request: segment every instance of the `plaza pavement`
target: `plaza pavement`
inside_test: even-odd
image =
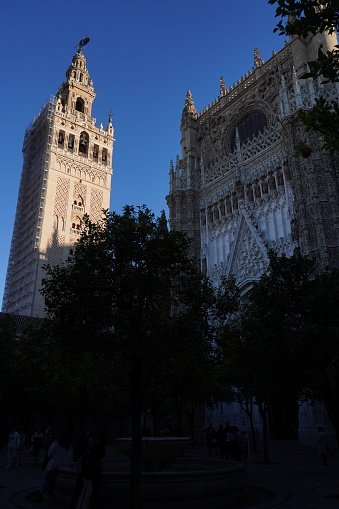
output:
[[[339,509],[339,454],[337,450],[330,451],[328,467],[320,467],[320,459],[316,449],[300,445],[297,441],[270,441],[270,465],[263,464],[263,457],[261,452],[252,455],[245,463],[248,471],[250,500],[239,506],[239,509],[268,509],[272,508],[287,509]],[[6,455],[3,450],[0,454],[0,509],[10,508],[31,509],[38,507],[49,509],[60,509],[52,497],[46,498],[43,503],[38,504],[27,501],[27,496],[38,490],[42,474],[40,467],[32,467],[32,458],[24,456],[20,466],[5,470]],[[185,456],[207,458],[207,447],[201,446],[186,451]],[[111,456],[113,448],[109,448],[107,456]]]

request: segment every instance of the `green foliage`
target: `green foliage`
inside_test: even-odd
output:
[[[268,3],[273,5],[277,3],[276,12],[276,17],[288,17],[288,21],[280,21],[274,31],[280,31],[278,35],[298,35],[302,37],[307,37],[310,33],[314,34],[328,30],[332,32],[339,26],[339,11],[338,13],[339,4],[338,0],[269,0]]]
[[[145,206],[137,208],[126,206],[121,214],[106,212],[103,220],[95,224],[85,217],[85,229],[67,263],[60,267],[47,266],[43,286],[43,291],[50,321],[50,343],[55,356],[68,370],[77,365],[77,375],[73,384],[87,394],[89,385],[94,395],[96,385],[92,379],[99,371],[107,379],[100,381],[107,399],[116,400],[110,396],[110,387],[121,387],[126,395],[133,384],[138,386],[140,405],[146,404],[156,396],[163,400],[175,391],[184,392],[190,378],[194,381],[196,390],[201,376],[202,359],[206,360],[210,354],[208,310],[213,302],[213,289],[205,277],[197,270],[196,263],[188,254],[189,241],[183,233],[168,230],[164,216],[157,219]]]
[[[313,78],[321,78],[321,83],[324,84],[331,82],[334,83],[339,81],[339,52],[338,50],[339,46],[337,46],[331,51],[327,51],[325,54],[320,48],[318,51],[318,57],[316,61],[310,61],[308,64],[309,68],[309,72],[304,73],[301,77],[302,79]]]
[[[9,315],[2,315],[0,318],[0,374],[1,372],[0,397],[2,412],[14,410],[17,412],[41,408],[41,404],[48,401],[48,397],[46,389],[47,378],[45,374],[47,352],[44,345],[44,335],[42,335],[40,327],[29,326],[24,330],[17,332],[15,318]]]
[[[306,128],[306,132],[319,131],[323,136],[324,142],[322,148],[323,150],[327,150],[332,154],[339,149],[339,104],[335,101],[328,102],[323,96],[315,100],[315,106],[309,110],[298,110],[298,117]],[[296,146],[297,154],[303,155],[304,153],[305,147]]]
[[[13,318],[8,315],[1,314],[0,317],[0,387],[0,404],[3,409],[13,398],[13,364],[15,361],[15,339],[13,335]]]
[[[296,254],[289,258],[269,252],[270,264],[268,270],[254,286],[241,308],[238,321],[224,327],[224,335],[220,336],[218,342],[224,355],[224,372],[229,384],[235,387],[235,398],[249,399],[254,398],[259,402],[274,403],[277,399],[282,403],[290,401],[292,396],[319,400],[324,402],[335,428],[339,433],[339,347],[338,343],[339,331],[339,320],[337,311],[339,307],[339,269],[329,270],[318,276],[314,276],[315,262]]]

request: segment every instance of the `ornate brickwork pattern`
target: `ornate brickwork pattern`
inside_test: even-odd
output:
[[[67,210],[67,206],[69,194],[70,183],[69,179],[58,177],[57,182],[55,199],[54,210],[54,214],[59,217],[66,217]]]
[[[95,189],[91,189],[90,205],[90,209],[89,214],[92,221],[93,222],[99,221],[102,216],[103,191]]]
[[[86,202],[87,186],[81,183],[78,182],[74,184],[73,194],[73,198],[74,200],[78,200],[80,197],[83,201],[83,204],[87,203]]]
[[[59,235],[58,233],[57,235],[53,235],[49,242],[49,245],[47,253],[48,258],[48,262],[52,265],[60,265],[63,261],[63,247],[65,243],[65,239],[64,235]]]

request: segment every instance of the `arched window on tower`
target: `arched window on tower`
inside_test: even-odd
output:
[[[105,164],[107,164],[107,151],[108,150],[104,149],[102,151],[102,162]]]
[[[73,210],[81,212],[84,212],[84,201],[80,195],[79,195],[77,199],[74,200],[72,207]]]
[[[80,235],[82,230],[82,221],[80,217],[76,216],[73,221],[71,225],[70,234],[73,235]]]
[[[79,153],[86,155],[88,154],[89,136],[84,130],[83,132],[81,132],[79,140]]]
[[[237,125],[240,141],[241,144],[264,130],[267,125],[267,119],[265,114],[261,111],[253,111],[242,119]],[[231,142],[231,150],[233,151],[236,147],[236,131],[234,130]]]
[[[58,145],[61,149],[62,148],[64,147],[65,133],[64,131],[60,130],[58,136]]]
[[[68,138],[68,149],[71,151],[73,151],[74,147],[74,135],[70,134]]]
[[[84,100],[82,98],[78,97],[76,102],[75,109],[80,112],[84,113]]]
[[[94,144],[93,149],[93,160],[94,158],[97,162],[98,158],[99,150],[99,146],[96,144]]]

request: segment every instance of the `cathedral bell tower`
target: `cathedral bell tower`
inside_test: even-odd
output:
[[[89,75],[86,65],[86,60],[80,47],[78,51],[74,56],[66,74],[67,81],[62,84],[57,95],[60,99],[64,107],[71,108],[84,114],[90,117],[92,109],[92,104],[96,96],[94,92],[93,83]]]
[[[78,50],[66,72],[66,80],[60,87],[56,97],[51,95],[25,132],[23,150],[24,159],[3,302],[3,311],[19,315],[43,317],[45,312],[43,299],[40,293],[41,281],[44,276],[43,264],[59,265],[67,259],[70,249],[81,236],[84,213],[88,214],[93,222],[102,218],[102,209],[109,209],[111,183],[114,134],[111,112],[105,129],[102,124],[97,128],[95,118],[92,118],[92,105],[96,96],[82,49],[88,39],[79,42]]]

